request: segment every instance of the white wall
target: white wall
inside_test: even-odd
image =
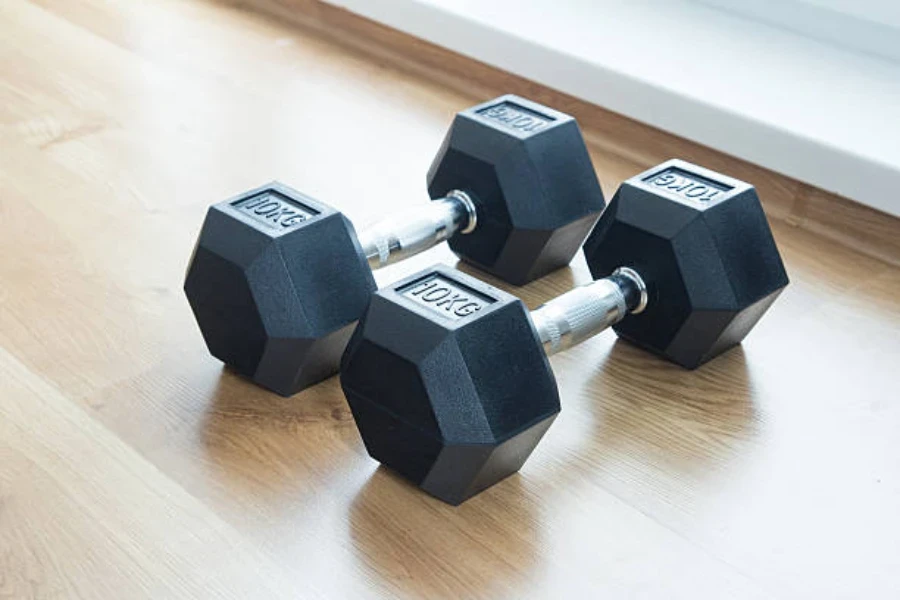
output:
[[[831,44],[869,53],[890,60],[900,62],[900,0],[697,0],[697,1],[769,24],[785,28]]]

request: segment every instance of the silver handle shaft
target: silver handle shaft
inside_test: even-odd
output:
[[[445,197],[409,211],[402,215],[380,221],[365,229],[359,234],[359,239],[370,266],[374,270],[424,251],[451,237],[456,233],[470,233],[477,225],[477,217],[473,201],[465,192],[453,190]]]
[[[647,298],[646,286],[638,273],[628,268],[619,268],[611,276],[574,289],[540,306],[531,313],[533,323],[548,356],[577,344],[619,322],[629,313],[636,314],[646,308]]]

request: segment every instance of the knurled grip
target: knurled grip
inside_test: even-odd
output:
[[[474,229],[476,222],[475,207],[468,195],[459,191],[452,191],[444,198],[439,199],[395,217],[383,220],[367,228],[359,234],[359,240],[371,268],[376,269],[419,253],[449,238],[457,232],[467,233]]]
[[[577,344],[622,320],[627,315],[640,313],[646,308],[648,301],[647,287],[640,275],[633,269],[621,266],[611,276],[574,289],[544,304],[531,313],[532,321],[547,354],[552,354]]]
[[[627,314],[628,310],[624,293],[616,283],[609,279],[602,279],[575,289],[541,306],[532,313],[532,319],[548,355],[552,354],[570,347],[588,338],[619,321]]]

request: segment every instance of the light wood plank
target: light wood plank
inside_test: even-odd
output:
[[[177,485],[5,351],[0,349],[0,512],[0,595],[11,598],[252,598],[293,597],[300,588],[305,596],[315,596],[314,586],[293,587],[275,566],[244,543],[240,536]]]

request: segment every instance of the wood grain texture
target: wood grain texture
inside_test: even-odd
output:
[[[875,241],[884,261],[854,239],[896,237],[896,222],[860,219],[853,205],[746,165],[673,139],[646,129],[603,129],[611,115],[563,99],[587,126],[592,154],[606,190],[665,155],[682,155],[759,183],[793,283],[744,345],[693,373],[662,363],[606,333],[552,359],[564,402],[563,412],[522,472],[455,509],[418,492],[367,458],[335,378],[287,400],[257,389],[208,356],[181,290],[184,268],[207,205],[276,177],[340,208],[358,223],[423,201],[425,171],[454,112],[508,87],[516,92],[548,93],[509,78],[483,85],[474,66],[470,89],[450,84],[464,63],[448,61],[446,73],[387,56],[408,42],[407,52],[438,52],[388,33],[379,54],[336,39],[350,35],[300,27],[235,5],[203,1],[9,0],[0,4],[0,487],[0,598],[392,597],[891,598],[900,596],[900,376],[900,272],[895,245]],[[570,267],[523,288],[506,288],[534,306],[590,278],[580,258]],[[382,284],[438,261],[457,264],[444,247],[377,273]]]

